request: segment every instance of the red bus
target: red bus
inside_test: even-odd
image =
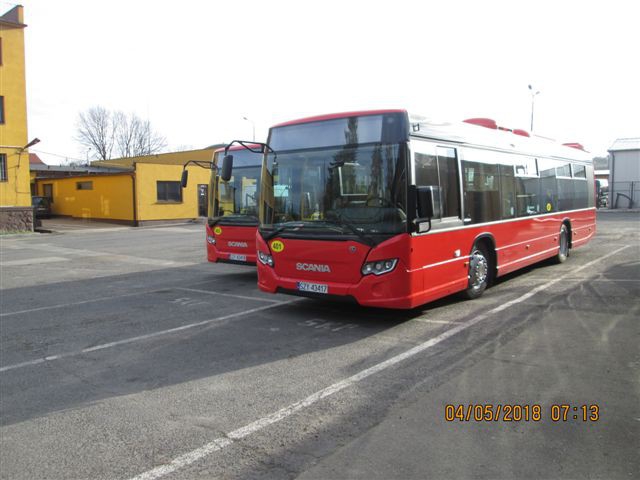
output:
[[[189,162],[211,169],[211,176],[209,190],[208,220],[206,224],[206,238],[207,258],[209,262],[220,262],[247,265],[256,265],[256,233],[259,222],[258,213],[259,189],[263,153],[261,144],[249,142],[239,142],[239,145],[231,145],[215,150],[212,162]],[[217,168],[226,151],[233,156],[234,172],[228,181],[222,181]],[[182,186],[186,186],[186,174],[183,173]]]
[[[572,249],[583,245],[596,233],[593,166],[590,157],[576,144],[566,146],[516,130],[504,129],[486,118],[457,123],[435,122],[398,110],[382,110],[318,116],[284,123],[271,127],[263,161],[260,200],[260,224],[257,236],[259,288],[264,291],[325,298],[348,298],[368,307],[411,308],[460,291],[468,298],[477,298],[496,277],[551,257],[564,262]]]

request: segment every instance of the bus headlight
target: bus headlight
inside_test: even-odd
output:
[[[266,254],[261,251],[258,251],[258,257],[261,263],[262,263],[271,267],[275,266],[274,265],[273,259],[271,255]]]
[[[216,240],[214,236],[208,235],[207,236],[207,242],[210,244],[214,245],[216,244]]]
[[[374,274],[375,275],[380,275],[391,272],[395,267],[399,259],[388,259],[372,262],[368,262],[363,265],[361,272],[364,275]]]

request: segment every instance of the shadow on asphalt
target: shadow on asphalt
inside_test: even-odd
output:
[[[357,342],[395,327],[432,310],[457,304],[462,301],[454,295],[410,311],[365,308],[354,305],[303,298],[296,302],[152,339],[6,372],[0,374],[1,407],[1,425],[8,425],[58,411],[77,407],[117,396],[170,386],[332,349]],[[255,270],[248,270],[215,275],[201,274],[192,277],[198,289],[237,292],[255,288]],[[67,282],[64,287],[68,291],[100,292],[101,287],[116,279],[108,277],[79,282]],[[154,272],[154,278],[162,278],[167,293],[171,291],[171,277],[175,277],[175,284],[180,285],[178,268]],[[146,284],[148,272],[117,277],[121,286]],[[31,324],[26,332],[8,332],[3,328],[2,341],[20,341],[19,336],[33,337],[35,327]],[[633,277],[634,272],[623,267],[615,267],[605,273],[613,278]],[[98,326],[100,343],[113,341],[114,326],[110,332],[107,324]],[[499,283],[525,275],[546,265],[540,264],[505,276]],[[130,324],[146,321],[144,312],[134,306],[130,311]],[[37,294],[39,287],[17,289],[26,298]],[[628,282],[620,288],[635,288],[637,294],[637,285]],[[82,311],[74,321],[82,321]],[[235,301],[226,297],[219,302]],[[371,363],[383,360],[371,357]],[[237,300],[241,308],[243,300]]]

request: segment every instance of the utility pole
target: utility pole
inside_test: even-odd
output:
[[[251,120],[245,116],[242,117],[242,119],[247,121],[251,123],[252,125],[252,141],[255,141],[255,123]]]
[[[535,98],[539,93],[540,95],[540,91],[535,91],[535,94],[532,85],[528,85],[531,95],[531,116],[530,131],[533,132],[534,118],[534,108]]]

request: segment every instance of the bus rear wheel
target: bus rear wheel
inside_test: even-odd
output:
[[[488,286],[491,269],[491,258],[488,253],[486,247],[482,244],[475,244],[469,258],[469,274],[468,272],[469,281],[468,288],[462,292],[463,297],[469,299],[474,299],[480,297]]]
[[[559,249],[557,254],[554,259],[555,259],[556,263],[562,263],[566,261],[569,255],[569,232],[566,224],[562,224],[558,237],[558,241]]]

